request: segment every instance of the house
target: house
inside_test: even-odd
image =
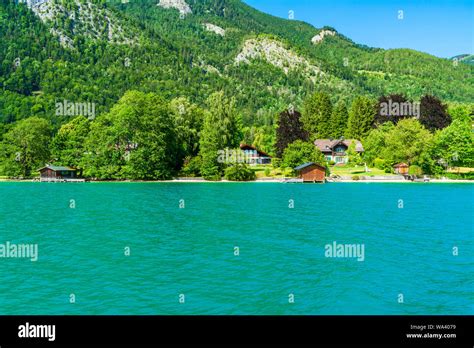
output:
[[[353,139],[347,139],[341,138],[339,139],[318,139],[314,141],[315,146],[319,148],[322,153],[327,161],[333,161],[337,164],[347,164],[349,157],[348,159],[347,151],[353,142],[355,145],[355,151],[359,153],[363,153],[364,149],[360,141]]]
[[[393,167],[396,174],[404,175],[408,175],[409,171],[409,165],[405,163],[399,163]]]
[[[320,165],[313,162],[309,162],[294,168],[298,173],[298,177],[303,180],[303,182],[325,182],[326,167]]]
[[[246,159],[246,163],[249,164],[271,164],[271,161],[272,157],[266,153],[257,149],[253,146],[245,144],[240,144],[240,148],[243,152]]]
[[[71,179],[75,180],[77,177],[76,172],[78,171],[72,167],[48,165],[38,170],[40,173],[40,181],[66,181]]]

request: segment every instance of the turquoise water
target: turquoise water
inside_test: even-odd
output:
[[[359,183],[315,185],[264,183],[94,183],[72,184],[22,183],[0,182],[0,243],[38,243],[39,259],[0,258],[0,314],[293,314],[474,314],[474,235],[473,230],[474,184],[369,184]],[[365,259],[325,257],[325,244],[339,243],[364,245]],[[185,303],[179,303],[179,294],[184,294]],[[459,255],[453,256],[453,247],[458,247]],[[294,294],[294,303],[289,303],[289,294]],[[125,247],[130,247],[130,256],[125,255]],[[75,303],[70,303],[70,294],[75,295]],[[403,303],[398,302],[399,294],[403,294]],[[240,254],[234,255],[236,245]]]

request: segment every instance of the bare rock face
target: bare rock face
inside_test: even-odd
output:
[[[203,25],[207,31],[213,32],[218,35],[223,36],[225,36],[225,30],[222,28],[216,25],[209,23],[204,23]]]
[[[323,41],[324,37],[329,35],[330,36],[335,36],[336,33],[334,31],[328,30],[322,30],[319,34],[313,37],[311,41],[312,41],[313,44],[318,44]]]
[[[50,32],[51,34],[59,38],[59,41],[61,45],[65,48],[71,49],[75,49],[74,48],[73,40],[62,32],[62,31],[52,28],[51,27]]]
[[[117,44],[130,44],[134,43],[134,39],[125,33],[119,22],[110,11],[100,8],[89,0],[73,0],[77,8],[77,11],[71,11],[65,8],[60,2],[52,0],[23,0],[32,11],[45,23],[50,24],[51,27],[50,32],[57,37],[64,48],[74,49],[72,37],[76,35],[83,35],[94,40],[104,39]],[[69,32],[65,32],[64,28],[59,27],[56,22],[60,22],[64,19],[70,19],[74,24],[73,29]],[[107,24],[107,32],[105,38],[103,34],[103,26],[105,21]]]
[[[157,6],[164,7],[162,8],[168,9],[172,8],[177,9],[180,13],[182,15],[187,15],[192,13],[192,11],[188,4],[187,4],[185,0],[160,0]]]
[[[320,68],[314,65],[305,58],[300,56],[294,52],[284,47],[283,43],[279,41],[267,38],[259,38],[255,39],[250,39],[245,42],[241,51],[235,59],[235,64],[251,64],[251,60],[262,60],[267,62],[272,65],[281,69],[287,74],[291,71],[296,70],[303,72],[306,76],[314,81],[320,76],[324,74],[320,69]]]

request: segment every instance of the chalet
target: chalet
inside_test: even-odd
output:
[[[66,181],[72,179],[77,179],[77,173],[76,175],[77,170],[71,167],[48,165],[38,170],[40,173],[40,181]]]
[[[268,154],[264,152],[257,149],[253,146],[245,144],[240,144],[240,148],[243,152],[246,159],[246,163],[249,164],[271,164],[271,161],[272,157]]]
[[[320,165],[313,162],[309,162],[294,168],[298,173],[299,178],[304,182],[325,182],[326,167]]]
[[[399,163],[393,167],[396,174],[404,175],[408,175],[409,171],[409,165],[405,163]]]
[[[333,161],[337,164],[345,164],[348,162],[348,158],[347,151],[353,142],[355,145],[355,151],[359,153],[363,153],[364,149],[360,141],[353,139],[347,139],[341,138],[339,139],[319,139],[314,142],[315,146],[322,152],[324,156],[327,161]]]

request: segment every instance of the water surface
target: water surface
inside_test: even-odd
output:
[[[346,183],[316,185],[265,183],[87,183],[77,184],[0,182],[0,243],[39,243],[39,258],[36,263],[26,259],[0,258],[0,314],[366,314],[474,314],[474,243],[473,226],[474,186],[470,184],[408,184]],[[325,245],[334,243],[365,244],[365,259],[362,263],[353,258],[325,258]],[[185,304],[179,303],[179,294],[185,294]],[[453,247],[459,248],[459,256],[453,256]],[[404,303],[398,303],[398,295],[403,293]],[[125,256],[125,247],[130,247],[131,256]],[[75,294],[76,303],[70,303],[70,294]],[[289,303],[289,294],[294,294],[295,303]],[[240,251],[240,256],[233,255],[236,245]]]

